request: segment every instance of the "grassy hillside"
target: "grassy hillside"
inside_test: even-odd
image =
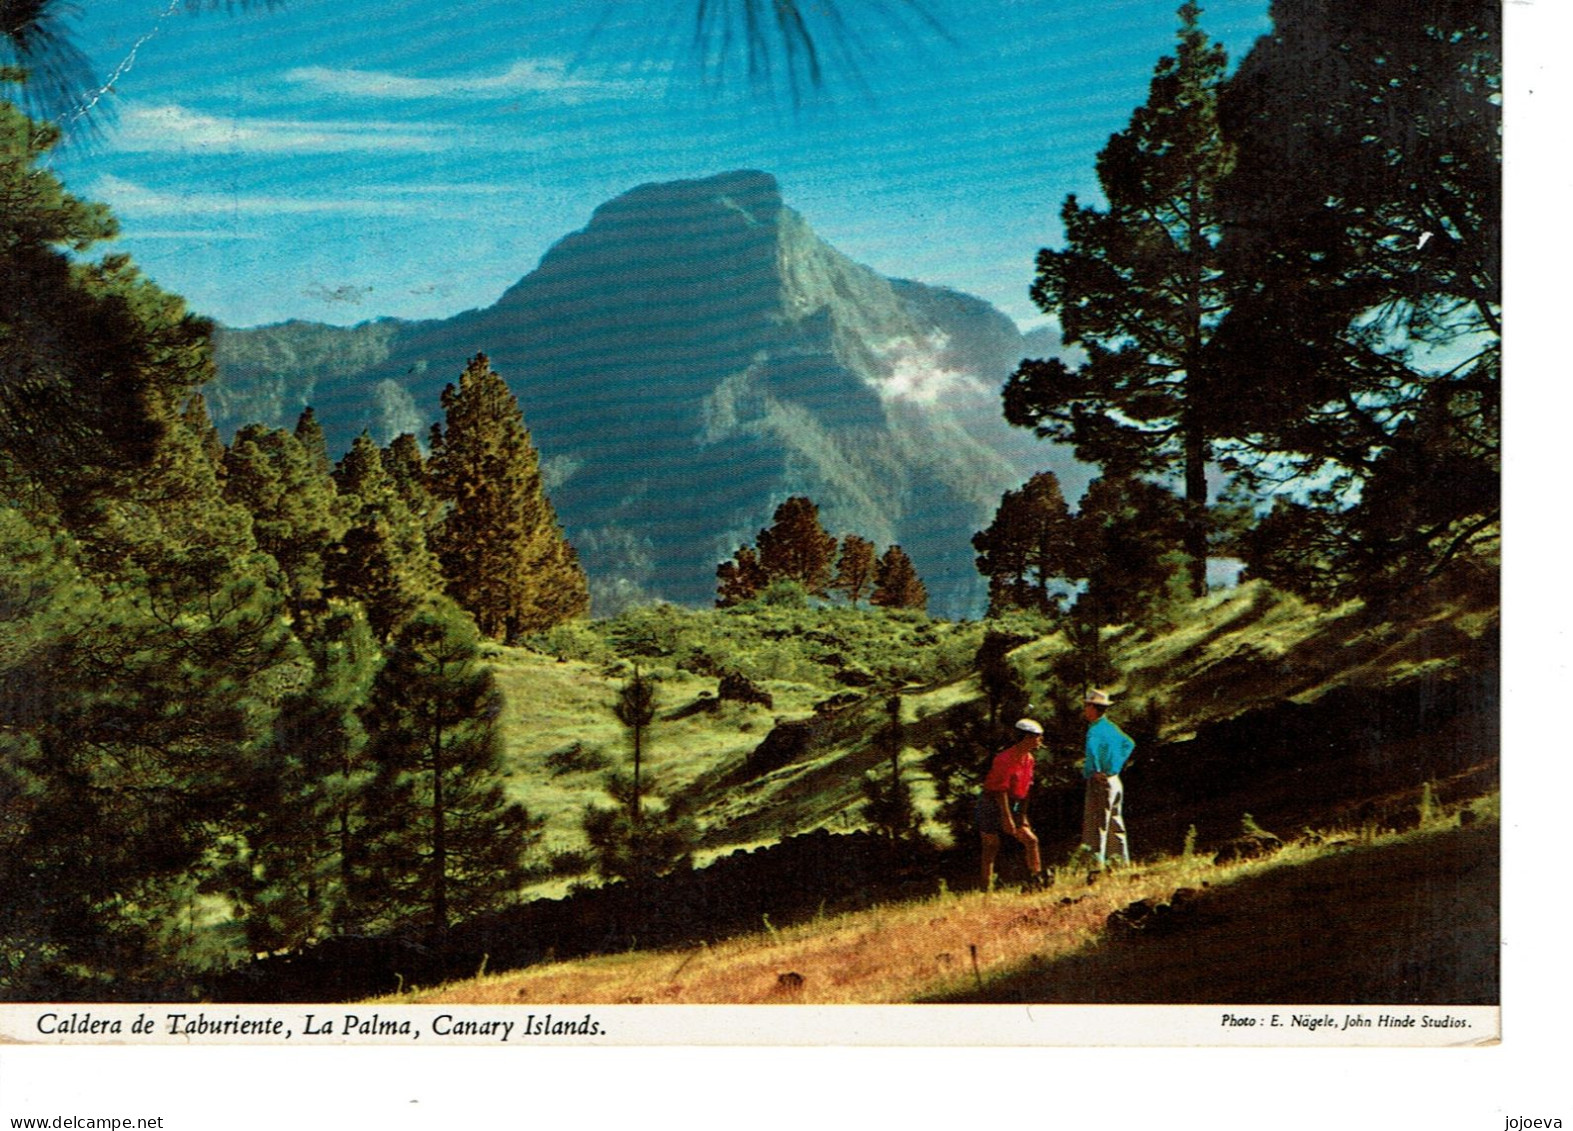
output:
[[[561,628],[536,640],[534,649],[493,647],[488,655],[506,697],[505,729],[513,795],[547,821],[541,856],[560,869],[533,893],[561,891],[568,881],[589,879],[572,856],[586,848],[580,821],[587,804],[611,804],[604,784],[609,771],[631,772],[630,737],[611,711],[619,690],[637,664],[657,681],[657,716],[645,740],[644,777],[651,794],[690,806],[699,821],[701,863],[724,851],[764,844],[821,828],[842,832],[864,827],[855,810],[863,772],[881,757],[871,746],[888,687],[906,690],[904,715],[910,722],[978,692],[970,663],[983,637],[982,625],[936,622],[916,613],[760,604],[733,610],[688,610],[662,605],[631,610],[612,620]],[[814,730],[810,747],[780,767],[750,766],[751,756],[780,724],[806,723]],[[719,699],[720,675],[729,671],[745,676],[770,696],[769,705]]]
[[[491,658],[506,695],[508,748],[515,795],[547,821],[541,864],[554,871],[532,894],[559,894],[572,881],[587,881],[579,820],[588,803],[609,804],[605,775],[631,769],[629,739],[610,709],[635,663],[658,680],[658,714],[646,737],[645,772],[655,794],[690,807],[701,834],[700,864],[725,852],[820,829],[844,833],[863,827],[859,790],[865,771],[886,766],[875,739],[890,691],[902,694],[903,766],[931,816],[934,793],[924,762],[938,737],[982,692],[972,663],[986,626],[933,622],[915,613],[760,604],[730,610],[636,609],[610,620],[558,629],[526,649],[494,648]],[[1255,583],[1212,595],[1185,610],[1179,628],[1160,633],[1112,629],[1106,637],[1121,721],[1143,744],[1128,776],[1138,847],[1176,851],[1193,824],[1207,844],[1235,835],[1243,812],[1287,830],[1355,818],[1382,823],[1379,808],[1412,806],[1422,786],[1464,794],[1489,787],[1495,763],[1495,608],[1469,590],[1439,592],[1383,617],[1357,604],[1324,611]],[[1062,635],[1020,622],[1009,627],[1028,640],[1011,656],[1052,739],[1040,755],[1039,827],[1049,838],[1075,833],[1080,692],[1061,673],[1070,648]],[[739,671],[770,695],[770,706],[721,701],[717,689],[724,671]],[[770,737],[769,762],[752,762]]]

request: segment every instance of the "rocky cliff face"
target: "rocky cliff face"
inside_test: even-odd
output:
[[[792,493],[813,497],[831,533],[853,532],[907,548],[929,586],[935,611],[955,615],[978,612],[982,589],[972,565],[971,534],[986,524],[1003,490],[1052,464],[1077,485],[1083,478],[1069,459],[1003,424],[997,391],[1025,348],[1014,324],[980,299],[876,274],[829,247],[784,203],[773,176],[740,171],[700,180],[641,186],[599,207],[583,230],[567,236],[493,306],[439,322],[365,326],[310,338],[311,350],[291,370],[286,339],[304,337],[302,326],[226,332],[219,343],[220,378],[210,399],[223,427],[266,416],[283,425],[310,399],[336,446],[368,426],[380,440],[436,417],[439,391],[481,350],[514,388],[551,477],[553,501],[590,573],[601,613],[639,596],[708,603],[714,593],[714,567],[766,524],[775,505]]]

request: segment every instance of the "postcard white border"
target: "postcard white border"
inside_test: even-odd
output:
[[[1554,708],[1573,685],[1565,580],[1565,507],[1550,502],[1566,476],[1553,474],[1573,416],[1565,377],[1550,373],[1530,391],[1526,370],[1538,359],[1558,358],[1567,288],[1558,269],[1570,252],[1564,212],[1573,188],[1565,141],[1573,15],[1564,2],[1505,2],[1508,41],[1508,410],[1505,728],[1505,778],[1503,980],[1506,1023],[1500,1044],[1438,1054],[1428,1049],[1306,1048],[1078,1049],[908,1048],[537,1048],[524,1061],[505,1049],[292,1048],[0,1045],[0,1118],[68,1111],[159,1110],[172,1128],[354,1127],[410,1127],[563,1124],[593,1108],[600,1126],[678,1103],[688,1126],[746,1126],[752,1131],[850,1126],[979,1127],[1002,1119],[1036,1128],[1086,1120],[1128,1127],[1422,1128],[1426,1131],[1499,1131],[1515,1116],[1573,1117],[1565,1064],[1569,1002],[1565,923],[1539,914],[1548,904],[1561,906],[1556,832],[1567,824],[1567,739]],[[14,1005],[0,1015],[8,1040],[14,1012],[36,1008]],[[1548,756],[1518,771],[1533,750]]]
[[[535,1048],[544,1045],[637,1046],[676,1043],[698,1046],[802,1045],[995,1047],[1113,1045],[1135,1047],[1446,1047],[1493,1044],[1501,1037],[1499,1006],[1023,1005],[753,1006],[685,1005],[222,1005],[208,1003],[167,1005],[36,1005],[7,1008],[0,1016],[0,1038],[15,1043],[69,1045],[183,1045],[246,1044],[301,1047],[360,1045]]]

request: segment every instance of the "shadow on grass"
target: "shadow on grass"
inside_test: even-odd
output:
[[[1490,822],[1373,848],[1352,848],[1299,867],[1284,867],[1201,893],[1144,929],[1113,927],[1088,951],[997,975],[978,990],[933,1000],[946,1002],[1164,1004],[1491,1004],[1499,1003],[1499,828]]]

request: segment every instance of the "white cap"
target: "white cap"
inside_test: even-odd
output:
[[[1031,719],[1024,718],[1015,723],[1015,729],[1025,732],[1042,736],[1044,732],[1040,724]]]

